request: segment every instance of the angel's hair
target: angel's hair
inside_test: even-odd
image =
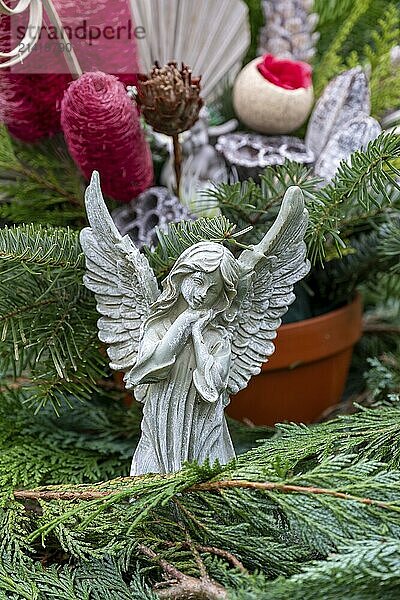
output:
[[[223,287],[219,300],[213,307],[216,314],[220,314],[225,321],[230,322],[236,317],[236,310],[232,305],[237,293],[239,277],[239,265],[230,251],[221,244],[210,242],[199,242],[186,250],[178,259],[169,274],[163,282],[163,291],[152,308],[151,315],[146,323],[154,322],[167,313],[175,304],[180,296],[181,286],[185,277],[195,272],[211,273],[218,269],[221,275]]]

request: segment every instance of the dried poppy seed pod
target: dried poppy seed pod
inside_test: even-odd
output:
[[[192,77],[192,73],[189,67],[183,63],[179,71],[176,62],[170,62],[161,68],[157,61],[149,75],[139,75],[136,93],[136,100],[146,121],[156,131],[173,137],[174,151],[174,161],[177,187],[176,192],[179,197],[182,163],[182,151],[179,141],[179,134],[191,128],[198,120],[200,111],[203,105],[203,101],[200,95],[201,86],[200,85],[201,77]]]
[[[190,68],[184,63],[179,71],[176,62],[171,62],[161,68],[157,62],[148,76],[139,74],[137,88],[137,101],[148,124],[152,126],[154,130],[167,135],[174,136],[191,128],[198,119],[200,111],[203,105],[203,101],[200,96],[200,85],[201,77],[193,77]]]

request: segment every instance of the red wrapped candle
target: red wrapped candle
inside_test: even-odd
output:
[[[71,78],[62,50],[63,45],[60,40],[46,14],[38,42],[24,62],[8,70],[0,70],[0,118],[7,126],[12,135],[26,142],[34,142],[40,138],[50,136],[60,131],[60,110],[62,98]],[[138,57],[135,30],[131,16],[129,0],[52,0],[83,72],[99,70],[117,75],[124,84],[135,84],[138,70]],[[19,45],[27,25],[27,14],[12,16],[12,32],[10,18],[4,15],[0,16],[0,51],[6,52]]]
[[[128,96],[123,85],[116,77],[100,72],[92,72],[83,75],[70,85],[63,99],[61,121],[66,141],[71,155],[85,176],[89,178],[93,170],[98,170],[101,176],[102,186],[105,193],[118,201],[127,202],[152,185],[153,173],[151,152],[142,131],[137,107]]]

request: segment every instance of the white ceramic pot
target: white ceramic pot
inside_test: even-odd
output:
[[[255,131],[265,134],[288,134],[296,130],[305,122],[311,111],[313,104],[313,87],[293,89],[295,90],[285,89],[270,82],[260,73],[257,67],[263,58],[258,57],[243,68],[239,74],[234,84],[233,95],[234,108],[238,117],[246,126]]]

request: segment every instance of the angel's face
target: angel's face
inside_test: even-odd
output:
[[[181,294],[191,309],[198,310],[210,309],[217,302],[218,298],[222,291],[223,286],[222,277],[218,268],[214,272],[208,273],[197,271],[186,276],[182,283],[181,290]]]

